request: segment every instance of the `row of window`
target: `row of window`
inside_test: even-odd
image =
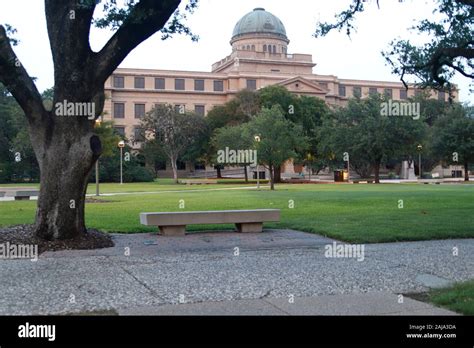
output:
[[[361,87],[352,87],[353,91],[353,97],[362,97],[362,91]],[[405,89],[399,89],[399,99],[404,100],[408,99],[407,90]],[[393,98],[393,89],[386,88],[382,91],[384,95],[390,98]],[[346,86],[342,85],[339,85],[339,96],[346,97]],[[438,100],[445,101],[445,92],[439,91],[438,94]],[[370,95],[378,93],[378,89],[375,87],[369,87],[369,93]],[[415,95],[417,96],[421,94],[421,90],[415,89]]]
[[[276,45],[264,44],[263,46],[263,50],[264,52],[268,52],[272,54],[276,54],[277,52],[277,47]],[[256,49],[255,45],[245,45],[241,46],[242,51],[243,50],[251,51],[255,51]],[[282,51],[282,53],[287,53],[287,48],[283,46],[281,49]]]
[[[114,76],[113,81],[113,88],[124,88],[125,84],[125,76]],[[185,79],[181,78],[175,78],[174,81],[174,90],[186,90]],[[153,81],[155,81],[155,90],[166,90],[166,78],[157,78]],[[205,91],[205,79],[194,79],[194,91]],[[145,89],[145,77],[134,77],[134,88],[139,89]],[[224,92],[224,81],[220,80],[214,80],[213,82],[214,92]]]
[[[125,118],[125,103],[121,102],[114,102],[113,105],[113,118],[120,119]],[[134,103],[134,117],[138,119],[144,117],[146,112],[145,109],[145,104],[141,103]],[[194,112],[199,115],[204,116],[206,111],[205,105],[194,105]],[[186,109],[185,105],[176,104],[175,107],[176,112],[185,113]],[[158,105],[160,104],[155,104]]]

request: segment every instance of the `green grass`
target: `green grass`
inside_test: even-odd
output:
[[[458,283],[451,287],[443,289],[435,290],[429,293],[429,301],[437,305],[457,312],[466,315],[474,315],[474,280],[473,280],[462,283]]]
[[[355,243],[362,243],[457,238],[474,238],[474,185],[420,185],[416,184],[348,185],[327,184],[315,185],[278,185],[276,191],[236,190],[230,188],[242,188],[247,185],[173,185],[170,181],[139,184],[101,184],[101,192],[151,192],[160,191],[160,193],[119,195],[99,198],[109,202],[102,204],[90,203],[86,205],[86,220],[89,227],[111,232],[122,232],[126,233],[154,231],[157,229],[139,225],[139,212],[168,211],[179,211],[179,202],[182,198],[185,203],[185,210],[209,210],[277,208],[282,210],[281,222],[265,224],[266,227],[279,228],[289,228],[316,233]],[[33,222],[36,205],[34,201],[16,201],[14,202],[0,202],[0,226],[20,224]],[[187,226],[189,230],[221,229],[232,226],[214,225]],[[294,200],[295,208],[289,209],[289,200]],[[94,193],[96,188],[92,184],[87,192]],[[398,200],[403,200],[403,209],[398,208]]]

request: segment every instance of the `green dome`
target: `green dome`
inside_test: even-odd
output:
[[[286,30],[283,24],[279,18],[262,8],[255,8],[252,12],[248,13],[239,20],[236,25],[233,32],[232,39],[233,40],[243,35],[250,34],[272,34],[280,37],[283,39],[288,40],[286,34]]]

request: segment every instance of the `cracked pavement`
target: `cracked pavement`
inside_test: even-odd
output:
[[[400,305],[398,294],[421,292],[453,283],[474,278],[474,239],[450,240],[373,244],[365,244],[365,260],[359,261],[355,258],[325,258],[325,246],[335,241],[313,234],[289,230],[267,230],[260,234],[241,234],[233,232],[215,232],[190,234],[183,237],[166,237],[153,234],[113,235],[115,247],[97,250],[47,252],[41,255],[37,262],[26,260],[0,260],[0,315],[65,314],[104,311],[127,315],[182,314],[266,314],[271,315],[300,314],[416,314],[453,314],[448,311],[404,297],[404,302]],[[458,256],[454,255],[453,248],[457,248]]]

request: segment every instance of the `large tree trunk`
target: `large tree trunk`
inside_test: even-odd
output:
[[[217,165],[216,168],[217,173],[217,177],[218,179],[222,179],[222,174],[221,169],[222,169],[220,165]]]
[[[380,182],[380,165],[381,165],[380,161],[377,161],[374,165],[375,183],[379,184]]]
[[[171,162],[173,174],[173,180],[175,184],[178,184],[178,178],[177,163],[177,159],[173,158],[172,157]]]
[[[469,181],[469,165],[467,161],[465,161],[464,164],[464,181]]]
[[[100,139],[89,130],[75,117],[71,117],[53,121],[53,125],[49,124],[31,134],[32,144],[37,156],[41,171],[40,190],[36,214],[35,233],[38,237],[50,240],[61,240],[73,238],[86,231],[84,214],[85,206],[85,197],[89,175],[102,150]],[[48,127],[56,128],[56,132],[48,134]],[[40,134],[44,135],[45,139]]]
[[[269,166],[270,182],[270,186],[271,190],[274,190],[275,177],[274,176],[274,169],[273,165],[271,165]]]
[[[281,180],[281,166],[275,166],[273,172],[274,170],[274,181],[275,183],[279,183],[283,182]]]

